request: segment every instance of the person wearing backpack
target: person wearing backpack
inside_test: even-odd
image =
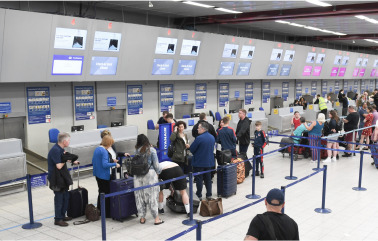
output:
[[[337,133],[341,130],[339,124],[340,120],[335,110],[331,110],[329,113],[329,117],[330,119],[327,125],[325,125],[324,130],[324,136],[326,136],[333,135]],[[338,160],[338,151],[334,150],[327,150],[328,158],[322,162],[324,163],[331,162]],[[334,149],[339,149],[339,143],[334,141],[338,141],[338,135],[327,139],[332,141],[327,141],[327,148]]]
[[[148,139],[143,133],[137,136],[136,150],[135,155],[139,155],[148,160],[148,170],[147,174],[143,175],[134,175],[134,187],[137,188],[138,187],[150,185],[158,182],[158,176],[161,172],[161,168],[159,165],[159,163],[156,150],[153,148]],[[140,223],[145,225],[146,217],[145,219],[147,208],[150,208],[151,213],[155,220],[154,224],[157,225],[164,223],[164,221],[159,218],[158,213],[158,198],[160,189],[159,186],[156,186],[149,188],[135,191],[135,197],[138,214],[140,217]]]
[[[184,132],[186,128],[186,123],[183,121],[178,121],[176,124],[172,133],[170,137],[171,145],[174,145],[174,150],[173,155],[171,158],[172,161],[176,163],[181,167],[183,171],[188,169],[187,168],[188,163],[187,156],[187,150],[190,146],[189,145],[189,140],[187,136]]]

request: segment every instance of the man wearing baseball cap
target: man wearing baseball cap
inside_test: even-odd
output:
[[[281,211],[285,203],[284,199],[284,195],[282,191],[278,189],[273,189],[268,192],[265,200],[265,204],[268,211],[263,214],[257,214],[251,222],[246,236],[244,240],[299,240],[299,236],[298,227],[297,223],[287,215],[282,213]]]

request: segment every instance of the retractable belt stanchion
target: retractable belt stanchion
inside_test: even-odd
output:
[[[321,170],[320,166],[321,152],[321,148],[320,150],[321,145],[321,141],[320,137],[318,137],[316,142],[314,142],[318,144],[317,145],[318,149],[316,150],[318,155],[317,156],[317,168],[313,168],[312,170],[317,171]]]
[[[327,165],[324,165],[323,168],[324,168],[323,173],[323,182],[322,199],[322,207],[320,208],[316,208],[314,211],[318,213],[323,213],[325,214],[333,212],[330,210],[332,209],[325,208],[325,201],[326,189],[326,185],[327,169]]]
[[[190,218],[186,220],[182,221],[182,224],[187,225],[194,225],[196,224],[196,220],[193,220],[193,173],[191,172],[189,172],[189,193],[190,211]]]
[[[295,180],[298,178],[294,176],[293,175],[293,168],[294,152],[294,144],[291,144],[291,155],[290,170],[290,176],[286,176],[285,179],[290,180]]]
[[[286,186],[281,186],[281,191],[283,192],[284,196],[284,203],[285,201],[285,194]],[[284,208],[284,206],[281,211],[282,213],[283,215],[285,210]]]
[[[255,194],[255,170],[256,160],[256,156],[253,157],[252,172],[252,194],[246,195],[246,198],[251,199],[258,199],[262,196]]]
[[[196,223],[197,223],[196,236],[196,240],[201,240],[202,223],[200,220],[197,220]]]
[[[101,218],[102,234],[102,240],[105,241],[106,239],[106,216],[105,205],[106,207],[105,200],[105,194],[103,193],[100,194],[101,210]]]
[[[359,180],[358,187],[353,187],[352,189],[356,191],[365,191],[368,189],[361,187],[362,178],[362,174],[363,158],[364,152],[362,151],[360,151],[360,161],[359,176]]]
[[[32,200],[31,183],[31,178],[30,174],[27,174],[26,178],[27,180],[28,202],[29,206],[29,215],[30,223],[26,224],[25,224],[21,227],[24,229],[34,229],[38,228],[42,226],[42,224],[37,222],[34,222],[33,209]]]

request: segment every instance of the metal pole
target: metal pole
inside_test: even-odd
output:
[[[191,172],[189,172],[189,193],[190,211],[190,218],[182,221],[182,224],[187,225],[194,225],[196,224],[196,220],[193,220],[193,173]]]
[[[353,187],[352,189],[356,191],[365,191],[368,189],[361,187],[362,179],[362,174],[363,158],[364,152],[362,151],[360,151],[360,161],[359,176],[359,180],[358,187]]]
[[[100,195],[101,209],[101,218],[102,234],[102,240],[105,241],[106,239],[106,216],[105,205],[106,207],[105,200],[105,193],[101,193]]]
[[[324,165],[323,176],[323,182],[322,199],[322,206],[321,208],[317,208],[313,211],[320,213],[324,213],[325,214],[333,212],[329,209],[325,208],[325,201],[326,189],[326,185],[327,169],[327,165]]]
[[[27,185],[28,198],[29,212],[29,216],[30,222],[31,223],[25,224],[21,227],[24,229],[33,229],[41,227],[43,225],[40,223],[36,223],[34,222],[33,211],[32,199],[31,184],[31,178],[30,174],[28,174],[26,175]]]
[[[255,192],[255,170],[256,160],[256,156],[253,156],[252,173],[252,194],[246,195],[246,198],[251,199],[259,199],[261,196],[260,195],[256,195]]]
[[[290,176],[286,176],[285,179],[290,180],[295,180],[298,178],[294,176],[293,175],[293,169],[294,153],[294,144],[291,144],[291,155],[290,170]]]
[[[196,240],[201,240],[201,234],[202,226],[202,222],[199,220],[197,220],[196,223],[197,223],[196,236]]]
[[[317,151],[318,153],[317,158],[318,156],[317,160],[318,158],[317,163],[317,168],[313,168],[312,170],[317,171],[321,170],[320,166],[321,152],[321,148],[320,150],[321,144],[321,140],[319,136],[316,143],[315,141],[316,144],[317,142]]]
[[[286,186],[281,186],[281,191],[283,192],[284,196],[284,203],[285,201],[285,194]],[[284,206],[281,211],[282,213],[283,215],[284,213]]]

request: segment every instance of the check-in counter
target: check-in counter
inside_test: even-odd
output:
[[[247,113],[247,117],[251,120],[250,129],[250,135],[252,139],[254,137],[255,125],[256,121],[260,121],[262,124],[262,130],[264,130],[267,134],[268,128],[268,118],[266,118],[266,113],[263,111],[252,111],[254,112],[249,112]],[[228,114],[232,117],[231,118],[229,125],[231,127],[236,131],[237,125],[239,121],[239,118],[238,113],[234,113],[232,114]]]
[[[137,126],[121,126],[117,127],[113,127],[101,129],[97,129],[79,132],[70,133],[71,139],[70,146],[66,148],[66,151],[79,156],[80,165],[87,165],[92,163],[92,159],[95,148],[99,146],[101,142],[101,137],[100,135],[102,130],[106,129],[110,131],[115,141],[115,147],[117,152],[123,152],[134,153],[138,132]]]
[[[0,140],[0,182],[2,182],[18,178],[25,177],[27,172],[26,161],[26,155],[23,151],[22,140],[13,138],[9,139]],[[15,182],[1,186],[0,187],[0,194],[7,194],[26,190],[25,189],[25,181],[18,181],[20,182]]]
[[[334,106],[334,110],[337,111],[338,115],[341,116],[342,114],[343,104],[337,101],[338,102],[335,102]]]
[[[293,117],[295,111],[299,111],[299,112],[302,116],[303,111],[303,107],[301,106],[296,106],[294,107],[286,107],[282,108],[272,109],[271,115],[268,115],[269,125],[270,126],[276,129],[280,132],[289,131],[291,130],[291,120]]]
[[[305,111],[303,116],[306,118],[306,121],[315,121],[317,118],[318,113],[320,113],[319,107],[318,104],[310,104],[312,105],[308,105],[306,111]]]

